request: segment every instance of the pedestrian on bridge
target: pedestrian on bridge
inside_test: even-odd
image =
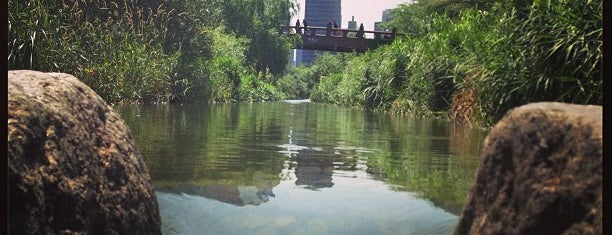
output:
[[[304,34],[308,33],[307,32],[307,29],[308,25],[306,19],[304,19],[303,22]]]
[[[364,36],[364,28],[363,23],[361,23],[359,29],[357,33],[357,37],[359,38],[363,38]]]
[[[300,27],[300,21],[298,18],[295,25],[296,27],[295,29],[297,34],[302,34],[302,31]]]
[[[341,33],[341,31],[334,30],[334,35],[337,36],[342,36]],[[338,24],[335,22],[333,24],[333,28],[335,29],[339,28]]]

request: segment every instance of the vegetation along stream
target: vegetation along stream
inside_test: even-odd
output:
[[[293,0],[98,0],[30,1],[8,0],[8,68],[68,73],[76,76],[120,112],[129,126],[150,171],[160,207],[165,234],[347,234],[451,234],[474,177],[485,132],[475,126],[489,128],[512,108],[537,101],[554,101],[579,104],[602,105],[603,0],[520,1],[490,1],[419,0],[400,5],[391,11],[392,19],[381,26],[395,29],[403,35],[392,43],[364,53],[324,53],[309,66],[290,66],[290,48],[299,44],[299,40],[281,35],[280,27],[298,15],[298,3]],[[287,101],[283,99],[310,99],[315,102]]]
[[[485,135],[484,131],[441,120],[403,117],[311,102],[306,100],[262,103],[237,103],[206,105],[165,105],[119,106],[114,107],[126,121],[151,173],[160,208],[163,234],[425,234],[451,234],[477,169],[479,148]]]

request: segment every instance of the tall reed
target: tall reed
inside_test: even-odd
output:
[[[96,0],[75,0],[53,1],[46,0],[24,1],[10,0],[9,7],[9,69],[28,69],[64,72],[76,75],[108,101],[112,103],[123,101],[167,101],[171,96],[168,76],[176,61],[176,54],[165,54],[162,45],[165,39],[163,32],[167,30],[167,24],[172,14],[160,5],[153,7],[143,7],[141,2],[134,0],[126,0],[119,2]]]
[[[488,3],[483,7],[466,5],[440,4],[435,6],[445,6],[443,12],[434,12],[427,16],[429,22],[422,22],[417,20],[407,21],[411,25],[405,30],[418,29],[419,34],[397,41],[392,44],[350,59],[341,76],[330,74],[320,74],[321,81],[314,90],[312,98],[347,105],[375,108],[422,116],[446,116],[467,122],[486,126],[491,125],[500,118],[510,109],[527,103],[539,101],[556,101],[583,104],[602,104],[602,0],[558,1],[535,0],[530,2],[518,1]],[[396,16],[409,17],[403,12],[424,11],[428,8],[418,4],[413,7],[401,7]],[[455,14],[445,14],[447,6],[459,11]],[[393,22],[389,25],[397,25],[403,22]]]

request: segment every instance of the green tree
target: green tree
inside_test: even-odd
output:
[[[278,36],[279,26],[288,23],[291,17],[297,10],[295,2],[290,0],[230,0],[224,2],[224,22],[228,29],[240,36],[245,36],[251,39],[251,43],[248,50],[247,57],[248,61],[255,66],[256,72],[267,72],[268,70],[275,75],[280,75],[285,69],[288,63],[289,43],[285,38]]]

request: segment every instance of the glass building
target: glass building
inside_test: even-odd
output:
[[[309,26],[326,27],[329,22],[333,23],[337,23],[338,27],[342,28],[341,23],[342,18],[341,15],[341,0],[305,0],[305,19]],[[309,65],[316,59],[317,54],[322,53],[322,52],[311,50],[302,50],[301,59],[301,63]]]

